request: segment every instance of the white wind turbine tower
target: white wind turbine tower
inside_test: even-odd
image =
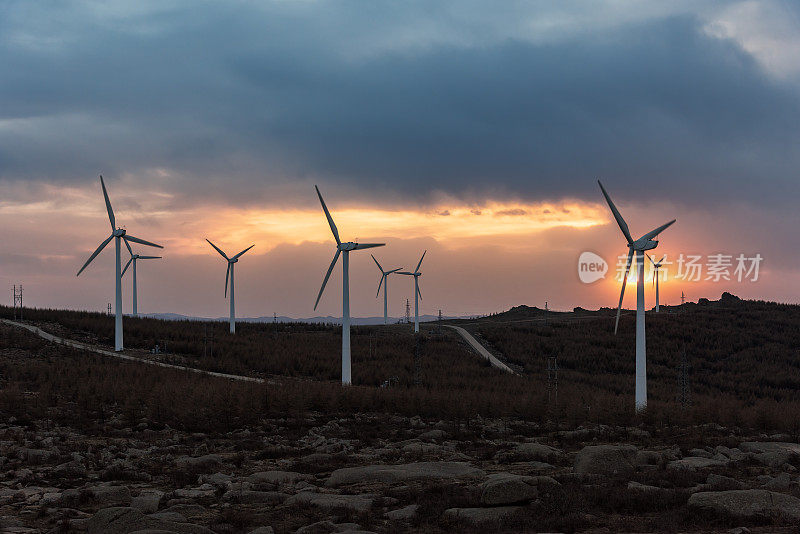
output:
[[[637,270],[637,303],[636,326],[636,362],[635,385],[635,402],[636,410],[640,411],[646,408],[647,400],[646,365],[645,317],[644,300],[644,259],[645,251],[656,248],[659,242],[653,239],[675,222],[675,219],[645,234],[637,240],[633,240],[627,225],[602,185],[598,180],[602,192],[620,228],[626,239],[629,250],[621,290],[615,325],[615,335],[617,331],[627,278],[631,263],[632,257],[636,252]]]
[[[316,184],[315,188],[337,245],[336,252],[326,274],[314,306],[315,311],[340,254],[343,258],[343,286],[342,309],[342,384],[347,385],[351,384],[351,361],[350,338],[349,276],[349,255],[350,251],[384,246],[384,244],[361,244],[353,242],[341,242],[336,226]]]
[[[230,333],[235,333],[235,304],[234,281],[234,266],[238,261],[241,256],[256,245],[252,245],[232,257],[228,257],[223,251],[207,239],[206,240],[223,258],[227,260],[228,265],[226,273],[225,288],[225,295],[227,298],[228,281],[230,280],[231,295],[229,300],[230,302],[230,314],[229,318],[230,326]]]
[[[421,299],[421,293],[419,287],[419,278],[422,274],[419,269],[427,251],[424,251],[422,256],[420,259],[418,264],[413,272],[409,272],[403,271],[397,274],[414,276],[415,294],[415,315],[414,332],[419,333],[419,299]]]
[[[666,258],[665,254],[662,259],[655,263],[652,258],[648,254],[648,259],[649,259],[654,268],[654,275],[655,293],[656,299],[655,312],[660,312],[659,303],[659,270],[661,266]]]
[[[132,296],[133,300],[132,309],[132,317],[138,317],[138,301],[137,278],[137,261],[141,259],[143,260],[150,259],[161,259],[161,256],[150,256],[134,254],[130,245],[127,240],[125,242],[131,257],[122,271],[121,276],[122,278],[130,265],[132,265]]]
[[[380,280],[378,289],[376,294],[376,298],[380,293],[381,285],[383,285],[384,291],[384,325],[388,324],[388,309],[387,298],[388,276],[401,270],[402,267],[387,271],[384,271],[382,267],[375,257],[371,255],[374,261],[381,272],[382,275]]]
[[[122,303],[121,274],[121,240],[128,241],[159,248],[163,248],[162,246],[128,235],[125,229],[116,227],[115,218],[113,211],[102,176],[100,176],[101,185],[112,230],[112,234],[104,241],[98,247],[78,272],[76,276],[80,275],[83,271],[111,240],[115,238],[116,258],[115,283],[115,351],[119,351],[123,350],[123,329],[122,320],[123,316]]]

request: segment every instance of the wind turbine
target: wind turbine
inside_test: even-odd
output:
[[[326,274],[314,306],[315,311],[326,286],[326,285],[340,255],[343,257],[343,286],[342,309],[342,384],[347,385],[351,384],[351,361],[350,336],[349,276],[349,255],[350,251],[384,246],[384,244],[370,243],[341,242],[336,226],[316,184],[315,188],[337,245],[335,254]]]
[[[659,303],[659,280],[658,273],[661,266],[666,258],[665,254],[662,259],[655,263],[652,258],[648,254],[648,258],[651,262],[654,268],[654,277],[655,291],[656,299],[655,312],[660,312]]]
[[[393,273],[399,272],[402,268],[398,268],[388,271],[384,271],[382,267],[375,257],[371,255],[374,261],[381,272],[382,275],[380,280],[378,289],[376,294],[376,298],[380,293],[381,285],[383,285],[384,291],[384,325],[388,324],[388,315],[387,296],[388,276]]]
[[[414,276],[415,292],[415,315],[414,332],[419,333],[419,299],[421,299],[421,293],[419,287],[419,278],[422,274],[419,269],[427,251],[425,250],[418,264],[413,272],[402,271],[397,274]]]
[[[132,274],[133,278],[132,285],[133,302],[132,313],[132,317],[138,317],[138,302],[137,295],[138,297],[137,286],[137,260],[142,259],[142,260],[149,259],[161,259],[161,256],[150,256],[134,254],[130,245],[126,239],[125,243],[131,256],[121,273],[121,277],[123,277],[128,268],[132,263]]]
[[[620,228],[626,239],[629,250],[621,290],[615,325],[615,335],[617,331],[628,273],[634,253],[636,254],[637,270],[637,303],[636,326],[636,363],[635,386],[635,402],[636,410],[640,411],[646,408],[647,400],[646,365],[645,317],[644,302],[644,257],[645,251],[656,248],[659,242],[653,239],[675,222],[675,219],[645,234],[637,240],[633,240],[627,224],[598,179],[598,182],[602,192]]]
[[[83,271],[113,238],[115,240],[116,256],[115,285],[115,351],[123,351],[123,329],[122,320],[123,316],[122,303],[121,274],[121,241],[124,240],[127,246],[129,241],[145,245],[160,248],[164,247],[127,234],[125,228],[117,228],[115,222],[115,217],[113,211],[102,176],[100,176],[101,185],[112,230],[112,234],[104,241],[100,245],[89,258],[75,276],[79,276]]]
[[[229,300],[230,302],[230,315],[229,319],[230,323],[230,333],[235,333],[235,305],[234,282],[234,266],[238,261],[241,256],[256,245],[252,245],[232,257],[228,257],[223,251],[207,239],[206,240],[228,263],[226,274],[225,287],[225,295],[227,298],[228,281],[230,278],[230,283],[231,295]]]

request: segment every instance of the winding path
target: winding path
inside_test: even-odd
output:
[[[453,329],[458,332],[465,341],[481,356],[489,361],[491,365],[501,370],[512,374],[516,374],[514,370],[494,356],[467,331],[461,327],[450,325],[442,325],[446,327]]]
[[[35,326],[6,319],[0,318],[0,322],[25,329],[48,341],[58,344],[81,350],[93,352],[101,355],[134,362],[161,367],[187,371],[214,377],[244,382],[259,383],[266,383],[267,381],[260,378],[209,371],[190,367],[139,358],[122,353],[103,349],[87,344],[59,337],[44,331],[40,328]]]

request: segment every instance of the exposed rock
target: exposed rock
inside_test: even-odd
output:
[[[410,520],[416,515],[419,505],[414,504],[398,509],[394,510],[384,513],[385,517],[392,520]]]
[[[247,533],[248,534],[274,534],[274,529],[270,526],[263,526],[252,530]]]
[[[481,508],[452,508],[445,510],[442,518],[451,520],[464,521],[473,525],[478,526],[490,522],[495,523],[508,518],[515,514],[522,507],[516,506],[499,506],[501,507]]]
[[[207,472],[213,470],[218,469],[222,462],[221,458],[217,455],[213,454],[209,454],[198,457],[192,457],[186,456],[180,457],[175,460],[177,467],[197,471]]]
[[[708,475],[706,482],[707,489],[718,491],[728,490],[745,489],[745,485],[741,482],[733,478],[712,473]]]
[[[538,496],[537,481],[535,477],[524,476],[506,473],[497,473],[488,476],[487,481],[480,485],[481,497],[481,504],[491,506],[506,504],[513,504],[527,502],[534,499]]]
[[[562,450],[541,443],[533,442],[519,443],[512,452],[513,456],[521,460],[534,461],[538,461],[550,463],[557,463],[563,458],[564,454]]]
[[[139,510],[145,513],[153,513],[158,510],[161,499],[165,493],[161,491],[152,489],[142,490],[139,495],[133,498],[130,505],[131,507]]]
[[[91,517],[86,524],[88,534],[129,534],[133,532],[144,530],[158,530],[181,534],[213,534],[213,531],[201,526],[188,523],[181,523],[158,519],[147,516],[140,511],[133,508],[119,507],[103,508]]]
[[[482,477],[486,474],[482,470],[475,468],[464,462],[419,462],[417,463],[390,465],[372,465],[339,469],[333,472],[325,484],[330,487],[365,482],[379,482],[390,484],[415,479],[445,479]]]
[[[630,481],[627,486],[629,490],[638,491],[644,493],[653,493],[663,491],[663,489],[659,487],[650,485],[643,484],[635,481]]]
[[[313,492],[301,492],[289,498],[284,502],[287,504],[309,504],[320,507],[327,508],[345,508],[357,511],[366,511],[371,508],[375,500],[375,494],[353,495],[349,495],[329,494]]]
[[[800,454],[800,444],[788,442],[744,442],[739,445],[739,449],[744,452],[757,454],[772,453],[776,453],[784,455],[787,460],[797,458]]]
[[[274,504],[282,502],[288,496],[282,493],[271,491],[241,490],[230,490],[221,497],[223,501],[245,504],[267,503]]]
[[[130,504],[132,500],[130,490],[125,486],[95,486],[84,489],[85,493],[92,499],[102,507],[107,507],[124,505],[126,506]]]
[[[681,459],[672,461],[667,464],[667,469],[682,469],[693,470],[705,468],[724,466],[727,462],[725,461],[711,458],[699,457],[688,457]]]
[[[740,519],[762,519],[780,516],[792,521],[800,521],[800,499],[789,495],[758,489],[740,490],[714,492],[703,492],[695,493],[688,499],[688,506],[694,510],[729,516]]]
[[[303,480],[314,480],[313,476],[296,472],[275,470],[271,471],[257,472],[252,474],[247,477],[248,482],[255,484],[261,484],[265,483],[269,484],[294,483]]]
[[[599,445],[584,447],[576,456],[574,469],[576,474],[582,475],[593,474],[612,476],[627,476],[633,473],[637,450],[636,446],[628,445]]]

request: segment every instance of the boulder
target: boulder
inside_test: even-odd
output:
[[[398,509],[394,510],[384,513],[385,517],[392,520],[410,520],[416,515],[419,505],[414,504]]]
[[[747,490],[740,490],[693,493],[687,502],[690,509],[703,512],[732,517],[738,519],[766,519],[779,517],[796,522],[800,521],[800,499],[792,496],[760,489],[751,489]]]
[[[445,510],[442,517],[447,520],[463,521],[472,525],[477,526],[487,523],[496,523],[512,516],[523,507],[515,506],[498,506],[500,507],[482,508],[452,508]]]
[[[326,482],[326,486],[332,487],[347,484],[352,484],[366,482],[379,482],[387,484],[402,482],[415,479],[442,479],[475,478],[486,476],[482,470],[475,468],[464,462],[418,462],[409,464],[387,465],[371,465],[359,467],[345,468],[334,471]]]
[[[222,463],[221,457],[214,454],[202,455],[204,456],[194,457],[184,456],[176,459],[175,462],[177,467],[199,472],[207,472],[218,469]]]
[[[157,511],[161,500],[164,494],[161,490],[149,489],[147,490],[142,490],[139,495],[133,498],[130,505],[131,507],[139,510],[145,513],[153,513]]]
[[[727,461],[717,459],[701,457],[688,457],[681,459],[672,461],[667,463],[667,469],[684,469],[693,471],[698,469],[723,466],[727,464]]]
[[[638,448],[632,445],[598,445],[584,447],[576,456],[574,467],[576,474],[583,475],[627,476],[633,473]]]
[[[541,443],[533,442],[519,443],[513,451],[513,456],[521,460],[532,461],[539,461],[549,463],[557,463],[564,455],[562,450]]]
[[[272,471],[257,472],[247,476],[247,481],[255,485],[262,484],[267,484],[294,483],[303,480],[313,480],[314,476],[295,472],[274,470]]]
[[[130,504],[132,500],[130,490],[125,486],[92,486],[83,490],[90,498],[102,507],[121,506],[126,506]]]
[[[344,508],[360,512],[369,510],[372,506],[376,498],[375,494],[354,495],[329,494],[313,492],[301,492],[285,500],[285,504],[309,504],[323,508]]]
[[[154,518],[147,516],[140,511],[130,507],[113,507],[100,510],[89,519],[86,524],[88,534],[129,534],[137,531],[148,530],[158,530],[181,534],[213,534],[213,531],[201,526],[188,523],[176,522]]]
[[[263,503],[276,504],[281,502],[286,498],[286,494],[273,491],[239,490],[231,490],[222,495],[222,501],[244,504],[259,504]]]
[[[506,473],[496,473],[489,476],[487,480],[480,487],[481,495],[480,500],[483,505],[490,506],[512,504],[528,502],[536,498],[538,494],[537,482],[536,477],[524,476]]]
[[[770,467],[777,468],[789,463],[798,463],[800,460],[800,444],[785,442],[744,442],[740,444],[739,449],[747,453],[752,453],[754,458],[762,464]]]

